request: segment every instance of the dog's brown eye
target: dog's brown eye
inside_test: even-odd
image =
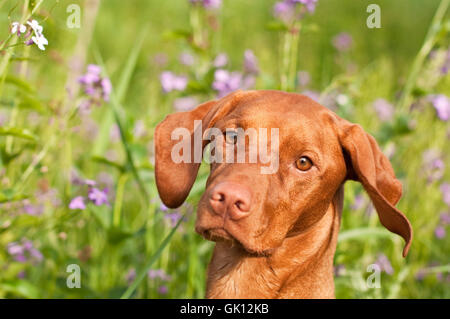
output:
[[[299,170],[304,171],[306,171],[310,169],[313,165],[312,161],[307,157],[306,156],[302,156],[301,158],[296,161],[296,166]]]
[[[236,131],[235,131],[226,131],[225,133],[226,143],[235,145],[236,143],[237,145],[238,135]]]

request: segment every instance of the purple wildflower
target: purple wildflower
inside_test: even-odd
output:
[[[179,59],[180,63],[186,66],[192,66],[194,64],[195,60],[194,56],[189,53],[185,52],[184,52],[180,54]]]
[[[166,285],[161,285],[158,290],[159,294],[164,295],[168,293],[168,289]]]
[[[192,109],[197,105],[199,104],[198,99],[194,97],[191,97],[187,96],[189,97],[184,97],[176,99],[173,104],[175,110],[180,111],[187,111]]]
[[[306,71],[300,71],[297,73],[297,77],[298,83],[301,87],[303,87],[307,86],[310,82],[311,78],[309,73]]]
[[[373,106],[378,116],[381,121],[387,121],[391,119],[393,115],[394,111],[394,107],[389,102],[384,99],[380,98],[381,99],[378,99],[373,102]]]
[[[334,265],[333,269],[335,277],[337,277],[342,276],[345,272],[346,268],[343,264],[339,264],[335,266]]]
[[[84,113],[88,113],[92,104],[100,105],[102,101],[109,101],[112,88],[109,78],[104,77],[103,79],[101,76],[101,68],[97,65],[91,64],[87,66],[87,70],[85,74],[78,78],[78,82],[81,84],[84,91],[88,98],[84,100],[80,103],[79,107]]]
[[[16,242],[12,242],[7,245],[7,250],[10,255],[17,261],[23,263],[29,261],[35,262],[39,262],[43,260],[43,256],[41,252],[35,248],[31,241],[26,239],[22,239],[21,243]]]
[[[218,93],[218,97],[222,97],[240,88],[242,81],[242,74],[238,72],[231,72],[224,70],[220,69],[215,71],[214,78],[213,87]]]
[[[290,1],[282,1],[275,3],[275,4],[273,8],[273,14],[276,18],[281,20],[286,23],[289,23],[293,21],[295,16],[295,3]]]
[[[161,85],[163,89],[164,92],[167,93],[175,90],[182,91],[186,88],[188,81],[187,77],[183,76],[178,76],[173,73],[169,71],[165,71],[161,73],[160,78]]]
[[[415,278],[420,281],[422,281],[424,279],[427,274],[427,270],[425,269],[419,269],[416,273]]]
[[[443,201],[448,205],[446,206],[450,206],[450,184],[446,182],[442,184],[441,184],[440,188],[442,195]],[[441,217],[442,219],[442,214]],[[448,219],[447,220],[448,222]]]
[[[281,20],[286,23],[291,23],[296,20],[302,19],[303,14],[297,10],[298,5],[304,5],[307,11],[311,13],[315,11],[318,0],[285,0],[275,3],[273,9],[273,14],[276,18]]]
[[[366,202],[366,201],[363,195],[359,194],[355,196],[353,204],[351,205],[351,209],[356,210],[362,209]]]
[[[440,226],[438,226],[437,228],[436,226],[434,233],[436,237],[437,238],[439,239],[443,239],[446,235],[446,231],[444,227]]]
[[[169,281],[171,280],[171,276],[167,275],[163,269],[151,269],[147,272],[147,276],[151,279],[160,279],[163,281]]]
[[[196,5],[194,4],[198,4],[202,6],[206,9],[217,9],[221,7],[222,1],[223,0],[190,0],[190,3]]]
[[[337,35],[332,39],[332,43],[333,45],[338,51],[343,52],[347,51],[351,48],[353,44],[353,40],[350,34],[345,32],[342,32]]]
[[[295,3],[299,3],[304,4],[309,12],[314,12],[317,4],[318,0],[290,0]]]
[[[104,78],[101,80],[102,96],[104,101],[108,102],[110,99],[110,95],[112,91],[112,85],[109,79],[110,78]]]
[[[440,152],[434,149],[429,149],[423,153],[422,158],[423,156],[424,171],[426,175],[428,182],[432,182],[438,180],[440,180],[443,176],[445,168],[445,165]]]
[[[449,225],[450,223],[450,213],[449,213],[444,212],[440,214],[440,222],[444,225]],[[450,200],[450,195],[449,198]]]
[[[376,264],[380,267],[381,271],[387,272],[386,273],[386,274],[391,275],[395,272],[394,271],[390,262],[386,255],[382,254],[379,254],[375,263]]]
[[[130,269],[126,275],[125,280],[126,278],[127,283],[130,284],[135,280],[136,276],[136,271],[133,267],[132,269]]]
[[[158,67],[164,67],[167,65],[168,61],[168,59],[167,54],[163,53],[158,53],[153,56],[153,63]]]
[[[221,68],[227,65],[228,63],[228,55],[225,53],[221,53],[217,55],[213,62],[213,66],[216,68]]]
[[[256,57],[252,50],[248,49],[244,52],[244,73],[249,74],[258,74],[259,72],[258,62]]]
[[[160,209],[163,213],[164,212],[168,211],[169,208],[162,203],[160,205]]]
[[[97,189],[99,188],[91,187],[88,193],[88,197],[96,206],[100,206],[104,204],[108,204],[108,196],[107,198],[108,189],[106,188],[102,189],[104,190]]]
[[[133,130],[133,135],[138,138],[140,138],[146,135],[147,133],[146,126],[143,120],[137,120],[135,124]]]
[[[43,214],[44,210],[44,205],[40,204],[34,205],[28,203],[24,205],[23,209],[26,214],[33,216],[38,216]]]
[[[174,212],[172,213],[168,213],[164,215],[164,217],[165,219],[170,221],[171,227],[175,227],[178,222],[182,217],[182,215],[178,212]]]
[[[446,58],[444,63],[442,67],[441,68],[441,72],[444,76],[445,75],[449,72],[450,66],[450,48],[449,48],[446,53]]]
[[[85,181],[84,179],[84,184],[85,184],[92,187],[95,186],[96,186],[97,182],[94,180],[86,179]]]
[[[317,102],[319,102],[320,97],[320,93],[316,91],[306,90],[307,91],[303,91],[302,94]]]
[[[78,210],[83,210],[87,207],[86,206],[84,202],[84,198],[82,196],[78,196],[74,198],[73,198],[70,203],[69,205],[69,209],[73,210],[80,209]]]
[[[114,124],[110,129],[109,135],[111,142],[117,142],[119,141],[121,136],[120,133],[120,129],[118,125],[116,124]]]
[[[87,66],[87,72],[78,79],[79,83],[87,85],[92,85],[97,82],[100,81],[100,75],[101,71],[100,67],[96,65],[91,64]]]
[[[450,100],[447,96],[442,94],[437,94],[439,95],[434,95],[429,97],[430,100],[436,111],[438,117],[443,121],[448,121],[450,118]]]

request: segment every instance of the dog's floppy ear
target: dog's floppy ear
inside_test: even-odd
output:
[[[202,140],[205,130],[211,127],[217,119],[225,115],[232,107],[243,92],[237,91],[218,100],[207,102],[190,111],[184,112],[180,112],[168,115],[156,128],[154,137],[155,151],[155,176],[157,188],[161,199],[165,205],[171,208],[179,207],[187,197],[195,181],[201,161],[203,150],[207,142]],[[173,141],[172,134],[176,129],[180,129],[189,131],[191,156],[190,160],[177,163],[172,159],[172,151],[175,145],[180,143],[179,137]],[[194,139],[201,139],[200,144],[194,143]],[[198,121],[197,124],[202,124],[194,127],[194,121]]]
[[[411,243],[413,230],[410,223],[403,213],[394,206],[400,198],[402,191],[402,185],[396,178],[392,167],[388,159],[381,151],[376,141],[370,134],[366,133],[360,125],[354,124],[340,118],[338,118],[338,133],[340,142],[343,149],[347,164],[348,173],[347,178],[358,181],[362,184],[372,201],[378,214],[380,221],[388,230],[401,236],[405,241],[405,245],[403,251],[403,258],[407,255]]]

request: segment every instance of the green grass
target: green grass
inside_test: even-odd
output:
[[[438,76],[437,61],[427,58],[430,48],[443,55],[449,46],[450,19],[447,0],[378,0],[382,13],[382,29],[368,29],[366,8],[372,1],[320,0],[316,12],[301,21],[298,50],[287,57],[282,56],[283,31],[271,30],[273,0],[249,1],[225,0],[221,9],[215,12],[194,12],[187,0],[156,1],[136,0],[131,4],[118,0],[101,1],[97,14],[83,7],[83,1],[31,1],[0,0],[0,269],[0,298],[203,298],[205,293],[206,269],[214,244],[204,240],[194,232],[195,207],[204,189],[209,167],[203,165],[186,204],[177,210],[186,218],[175,227],[163,216],[153,174],[153,128],[168,114],[174,112],[173,103],[177,97],[194,96],[201,102],[214,98],[216,94],[211,88],[212,71],[206,66],[219,52],[226,52],[230,59],[227,70],[242,70],[243,51],[251,48],[257,57],[261,71],[256,79],[256,89],[280,89],[283,58],[290,59],[293,71],[306,70],[312,77],[306,88],[289,81],[290,90],[300,92],[307,90],[321,92],[324,100],[342,93],[349,101],[336,107],[336,113],[359,124],[376,137],[385,152],[395,147],[391,161],[405,192],[398,205],[412,223],[415,235],[408,258],[401,258],[402,240],[383,229],[376,214],[370,214],[368,197],[358,183],[347,182],[341,230],[335,261],[346,268],[336,279],[336,297],[341,298],[450,298],[448,287],[450,236],[439,239],[434,234],[441,212],[449,212],[439,188],[444,181],[450,182],[449,122],[441,121],[426,96],[432,94],[450,95],[450,75]],[[78,107],[84,95],[76,81],[90,63],[101,65],[103,75],[111,79],[113,90],[110,102],[94,107],[89,115],[81,117]],[[21,44],[9,32],[10,23],[31,17],[39,21],[49,42],[46,52]],[[75,196],[86,195],[87,187],[72,182],[74,172],[83,179],[92,179],[109,188],[110,204],[99,206],[88,204],[85,210],[69,210],[68,205]],[[8,243],[29,239],[44,256],[41,262],[17,262],[8,252]],[[375,262],[379,254],[386,254],[393,268],[393,274],[382,273],[380,290],[366,288],[367,266]],[[184,92],[162,93],[159,76],[164,69],[189,76],[189,86]],[[446,166],[440,179],[428,181],[429,168],[421,155],[429,149],[437,149]],[[395,117],[383,123],[376,115],[372,102],[382,97],[395,105]],[[83,17],[80,30],[66,28],[67,5],[81,4]],[[332,38],[340,32],[350,32],[354,44],[348,52],[340,53],[332,46]],[[81,289],[68,289],[66,267],[77,263],[81,268]],[[181,65],[177,56],[186,50],[196,56],[196,64],[190,67]],[[171,278],[167,280],[147,278],[148,269],[163,269]],[[34,207],[42,206],[42,213],[36,216],[24,213],[24,200]],[[207,37],[207,47],[194,46],[189,38]],[[167,66],[157,65],[154,57],[162,52],[168,56]],[[366,203],[357,210],[352,206],[357,195],[362,195]],[[200,28],[191,28],[196,13],[200,14]],[[146,131],[136,135],[135,125],[142,123]],[[134,280],[127,281],[126,275],[133,269],[137,272]],[[416,274],[423,269],[429,274],[419,281]],[[167,286],[167,295],[159,290],[162,285]],[[433,21],[439,5],[442,10]]]

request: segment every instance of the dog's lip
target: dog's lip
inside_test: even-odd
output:
[[[215,228],[205,229],[201,230],[201,234],[205,239],[213,241],[225,240],[228,241],[235,241],[234,237],[223,228],[222,227],[219,227]]]
[[[201,234],[205,239],[216,242],[222,241],[231,243],[232,245],[236,245],[242,249],[242,251],[249,255],[254,256],[268,256],[273,253],[273,249],[269,249],[262,251],[255,250],[250,247],[239,240],[223,227],[217,227],[213,228],[209,228],[197,229],[197,232]]]

